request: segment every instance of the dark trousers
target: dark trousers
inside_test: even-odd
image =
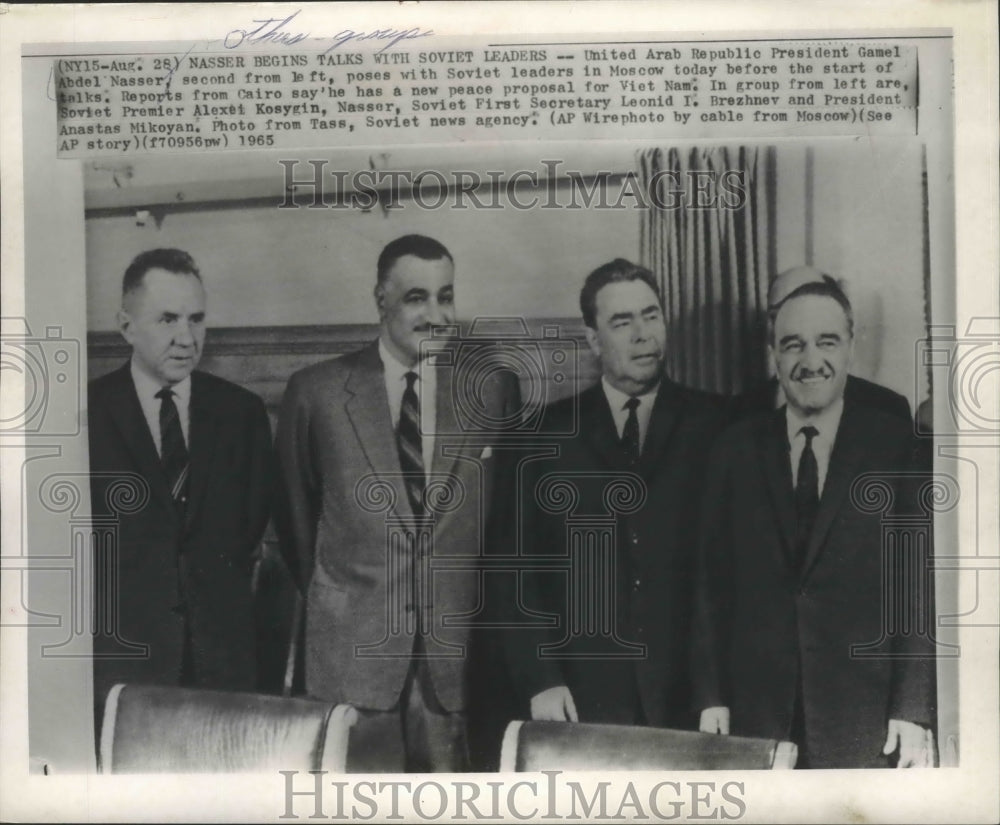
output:
[[[436,697],[427,661],[421,657],[423,646],[419,636],[414,647],[414,654],[399,701],[393,709],[386,711],[358,708],[359,719],[351,731],[346,771],[354,773],[406,772],[410,773],[463,772],[469,769],[465,713],[450,713],[442,707]]]
[[[793,709],[793,714],[789,738],[797,745],[798,754],[795,769],[810,769],[804,709],[804,696],[800,662]]]

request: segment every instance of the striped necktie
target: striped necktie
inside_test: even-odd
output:
[[[161,462],[175,503],[182,511],[187,499],[187,484],[189,472],[189,457],[181,426],[179,413],[173,398],[174,392],[168,388],[162,388],[155,396],[161,400],[159,419],[161,439]]]
[[[407,385],[402,397],[397,433],[398,450],[408,498],[414,515],[421,516],[424,512],[425,469],[423,460],[419,400],[414,385],[418,378],[416,372],[410,371],[405,374]]]

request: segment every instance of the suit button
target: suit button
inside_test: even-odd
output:
[[[637,534],[638,533],[632,532],[631,537],[631,543],[634,545],[638,545],[639,541],[639,538]]]
[[[638,590],[640,589],[641,585],[641,581],[639,578],[635,578],[633,582],[633,589]]]

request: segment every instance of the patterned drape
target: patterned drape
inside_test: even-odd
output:
[[[652,149],[639,152],[640,175],[647,192],[654,186],[660,194],[653,207],[643,212],[640,238],[641,262],[658,276],[663,291],[667,320],[667,371],[673,379],[692,387],[731,395],[767,379],[766,340],[766,294],[773,267],[775,241],[773,227],[775,192],[773,147],[714,147],[687,149]],[[732,192],[737,186],[746,197],[740,198]]]

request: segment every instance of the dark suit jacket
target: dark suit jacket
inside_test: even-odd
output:
[[[848,375],[844,392],[845,404],[858,404],[865,407],[873,408],[902,419],[912,424],[913,419],[909,402],[904,396],[883,386],[853,375]],[[733,416],[740,418],[758,413],[774,410],[778,387],[778,380],[773,378],[752,388],[732,399]]]
[[[723,424],[722,399],[678,386],[664,377],[656,398],[638,469],[641,505],[610,520],[618,540],[608,549],[611,557],[572,570],[522,572],[523,591],[520,608],[510,621],[522,625],[507,632],[507,656],[513,679],[525,702],[540,691],[563,683],[570,688],[581,722],[630,724],[641,719],[654,726],[690,727],[689,643],[698,509],[703,474],[711,441]],[[629,470],[605,394],[600,383],[575,397],[558,402],[547,410],[546,429],[553,434],[571,430],[575,407],[579,411],[578,430],[571,438],[553,438],[557,456],[525,462],[521,484],[522,536],[526,567],[532,557],[570,556],[567,527],[588,516],[601,516],[617,498],[617,509],[629,509],[628,496],[608,495],[608,482]],[[538,645],[559,643],[574,627],[576,610],[567,608],[567,593],[571,581],[591,583],[581,594],[585,611],[614,613],[617,637],[623,642],[645,646],[644,653],[631,652],[631,658],[614,658],[622,647],[599,637],[577,640],[565,651],[576,658],[540,659]],[[580,498],[568,513],[552,507],[539,483],[555,474],[576,487]],[[557,627],[529,630],[522,627],[529,611],[558,618]],[[613,572],[616,581],[609,604],[607,585]]]
[[[795,522],[791,471],[784,408],[736,423],[719,439],[710,461],[703,514],[702,557],[694,647],[697,708],[729,706],[732,734],[783,739],[789,738],[800,665],[808,750],[812,767],[878,767],[887,764],[881,753],[890,717],[930,725],[934,702],[934,652],[919,632],[893,634],[883,624],[883,610],[898,610],[903,602],[887,600],[884,592],[882,514],[861,511],[852,500],[851,485],[862,473],[913,471],[912,428],[894,416],[846,402],[801,576],[795,573],[791,559]],[[911,496],[914,479],[890,481],[896,497],[893,513],[917,512]],[[918,577],[917,550],[904,548],[905,556],[888,556],[888,580],[908,569]],[[851,646],[881,641],[878,657],[851,657]],[[919,598],[903,577],[892,592],[897,597],[904,586],[906,600]]]
[[[98,620],[116,627],[119,635],[100,631],[94,638],[95,699],[100,703],[113,683],[127,681],[178,684],[187,615],[198,687],[253,690],[255,679],[254,628],[251,609],[252,555],[268,521],[273,469],[271,435],[264,405],[256,395],[207,373],[193,372],[190,408],[190,458],[189,499],[182,522],[175,507],[127,365],[92,382],[89,387],[89,426],[92,508],[95,520],[111,518],[110,526],[117,530],[117,558],[110,575],[106,571],[97,577]],[[148,483],[148,501],[128,503],[116,481],[125,474],[138,474]],[[121,658],[123,641],[149,647],[145,657]],[[98,564],[114,561],[104,547],[98,553]],[[117,601],[113,608],[104,603],[103,595]]]
[[[403,482],[377,341],[362,350],[308,367],[292,376],[283,399],[277,439],[284,490],[281,523],[283,546],[289,549],[306,598],[306,687],[308,694],[333,702],[347,702],[364,708],[388,710],[398,701],[406,678],[421,612],[433,633],[429,666],[437,699],[448,712],[465,709],[469,634],[480,600],[482,571],[475,568],[483,553],[494,470],[491,436],[474,437],[459,426],[452,395],[452,369],[438,369],[435,458],[430,475],[447,480],[459,503],[435,510],[429,579],[432,589],[413,588],[414,552],[388,536],[392,525],[400,528],[413,520]],[[492,374],[480,388],[487,415],[499,420],[517,410],[516,391],[503,375]]]

